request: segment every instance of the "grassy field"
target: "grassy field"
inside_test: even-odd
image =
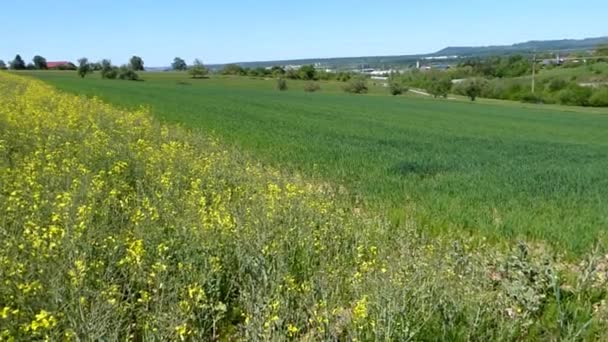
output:
[[[133,108],[143,105],[163,121],[215,133],[224,141],[252,154],[257,159],[310,176],[343,184],[349,189],[354,202],[360,196],[369,203],[391,207],[395,221],[412,214],[425,229],[440,232],[479,232],[493,238],[525,238],[545,240],[577,254],[592,247],[608,226],[608,111],[561,107],[544,107],[494,101],[473,103],[412,97],[389,97],[381,86],[373,87],[370,95],[361,96],[341,93],[339,83],[323,83],[321,92],[310,94],[302,91],[303,83],[288,82],[289,92],[275,91],[275,81],[243,78],[216,78],[192,81],[185,74],[167,73],[143,73],[144,82],[101,81],[96,74],[81,80],[75,73],[37,72],[30,74],[63,90],[100,98],[113,104]]]
[[[160,122],[144,110],[122,110],[106,103],[61,92],[41,82],[0,72],[0,303],[0,341],[75,341],[92,340],[167,341],[549,341],[566,340],[599,341],[608,339],[608,260],[601,251],[590,251],[571,263],[546,246],[523,242],[503,248],[463,234],[430,236],[411,218],[402,224],[391,224],[379,213],[356,205],[340,187],[265,165],[214,137]]]

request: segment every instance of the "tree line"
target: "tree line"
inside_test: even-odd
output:
[[[43,57],[38,55],[34,56],[31,63],[26,64],[25,62],[18,53],[13,60],[9,62],[8,66],[3,60],[0,60],[0,70],[5,70],[9,68],[15,70],[43,70],[48,69],[46,59]]]

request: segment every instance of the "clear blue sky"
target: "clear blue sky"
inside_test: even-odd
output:
[[[131,55],[143,56],[146,66],[167,66],[176,55],[190,61],[197,57],[208,63],[306,58],[375,55],[395,55],[432,52],[450,45],[474,45],[509,44],[530,40],[592,37],[608,35],[608,0],[510,0],[412,1],[386,0],[366,1],[328,0],[290,1],[270,0],[248,1],[178,1],[108,0],[101,1],[53,0],[20,1],[0,0],[0,59],[10,60],[19,52],[28,62],[37,53],[50,60],[73,60],[85,56],[92,60],[110,58],[116,64],[125,63]]]

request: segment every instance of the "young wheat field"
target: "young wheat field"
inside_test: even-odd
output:
[[[585,253],[603,239],[608,221],[608,110],[555,106],[540,106],[494,101],[471,103],[467,101],[440,101],[428,98],[393,97],[381,86],[371,87],[371,94],[360,96],[343,94],[340,82],[322,82],[320,92],[311,94],[303,91],[304,82],[289,81],[287,93],[277,91],[273,79],[223,78],[192,80],[182,73],[146,73],[144,82],[114,82],[94,77],[80,79],[73,73],[38,72],[33,75],[62,89],[78,94],[98,97],[125,108],[148,107],[153,115],[164,121],[215,133],[223,141],[251,154],[257,159],[280,168],[300,172],[308,176],[346,186],[352,194],[374,205],[391,208],[393,221],[413,214],[426,231],[481,234],[496,241],[526,239],[548,242],[572,254]]]

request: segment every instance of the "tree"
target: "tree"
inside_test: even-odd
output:
[[[315,80],[316,78],[316,70],[314,66],[312,65],[303,65],[298,71],[298,75],[300,79],[305,80]]]
[[[344,91],[350,93],[360,94],[364,94],[368,92],[367,80],[363,77],[358,77],[351,79],[343,88]]]
[[[95,71],[99,71],[102,70],[102,66],[100,62],[95,62],[97,63],[90,63],[91,67],[91,70]]]
[[[483,90],[483,85],[482,80],[478,79],[471,79],[466,81],[466,83],[464,87],[464,92],[466,96],[470,98],[471,101],[475,101],[477,97],[479,97],[481,94]]]
[[[108,59],[103,59],[100,64],[101,64],[101,77],[105,79],[115,79],[118,75],[118,71],[116,67],[112,66],[111,61]]]
[[[447,96],[452,86],[451,80],[447,77],[435,77],[427,84],[426,89],[434,98],[441,97],[447,98]]]
[[[396,74],[391,74],[388,81],[389,89],[391,94],[395,96],[400,95],[408,91],[409,90],[407,86],[405,84],[403,77],[400,76],[402,75]]]
[[[600,45],[596,47],[595,54],[597,56],[601,56],[605,57],[608,56],[608,44],[604,45]]]
[[[33,63],[36,69],[41,69],[39,70],[48,69],[47,64],[47,62],[45,58],[41,56],[37,55],[33,58]]]
[[[277,81],[277,89],[280,91],[286,91],[288,89],[286,80],[283,78],[278,78]]]
[[[208,74],[208,72],[207,68],[205,68],[204,64],[199,59],[195,59],[192,66],[190,67],[189,71],[188,71],[192,78],[202,78]]]
[[[188,68],[186,63],[185,60],[182,59],[178,57],[175,57],[173,62],[171,65],[173,70],[182,71],[184,71]]]
[[[120,67],[118,77],[122,80],[128,80],[137,81],[139,80],[139,76],[131,67],[131,65],[124,65]]]
[[[4,61],[2,60],[0,60],[0,70],[6,70],[7,68],[7,67]]]
[[[17,54],[15,58],[10,64],[10,68],[14,70],[22,70],[26,69],[26,65],[25,63],[19,54]]]
[[[236,64],[226,64],[221,71],[222,76],[223,75],[245,75],[246,71],[240,66]]]
[[[77,72],[80,77],[83,78],[89,73],[92,73],[93,71],[90,64],[89,65],[88,59],[83,57],[83,58],[78,59],[78,65]]]
[[[144,69],[144,63],[142,58],[138,56],[132,56],[129,63],[130,70],[131,69],[135,71],[143,71]]]

